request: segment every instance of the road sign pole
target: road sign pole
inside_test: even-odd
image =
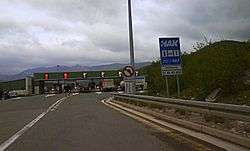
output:
[[[176,77],[177,83],[177,92],[179,98],[180,96],[180,88],[179,75],[177,73]]]
[[[134,80],[135,75],[135,71],[133,67],[134,66],[129,65],[129,66],[124,67],[123,71],[125,86],[125,93],[132,94],[134,94],[136,90],[135,89],[135,78]]]
[[[169,97],[169,89],[168,78],[169,77],[165,76],[166,82],[166,87],[167,97]]]

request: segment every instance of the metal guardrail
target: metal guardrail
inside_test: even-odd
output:
[[[123,99],[127,100],[136,101],[154,104],[169,107],[186,110],[188,111],[195,112],[222,117],[224,118],[235,119],[242,121],[250,122],[250,106],[235,105],[229,104],[216,103],[204,102],[187,100],[179,99],[168,98],[139,95],[124,94],[112,93],[112,94],[115,98],[116,99]]]
[[[136,110],[161,118],[167,121],[187,128],[219,138],[247,148],[250,149],[250,139],[245,137],[228,132],[195,123],[194,123],[180,119],[178,119],[165,115],[149,110],[144,109],[136,107],[133,107],[122,100],[134,101],[146,103],[168,107],[185,110],[186,111],[196,112],[211,115],[213,115],[225,118],[238,120],[250,122],[250,107],[248,106],[235,105],[227,104],[215,103],[203,102],[187,100],[167,98],[138,95],[123,94],[113,93],[112,94],[115,100],[118,100],[118,104],[122,104],[124,106],[128,106],[131,108],[136,108]]]

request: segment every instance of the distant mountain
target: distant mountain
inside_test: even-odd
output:
[[[25,70],[18,74],[12,75],[0,75],[0,81],[7,81],[19,79],[22,79],[28,76],[32,76],[34,74],[32,73],[50,72],[64,72],[83,71],[90,71],[109,70],[118,70],[123,68],[123,67],[128,64],[114,63],[113,64],[109,64],[96,66],[83,66],[79,65],[68,67],[70,66],[59,65],[61,66],[43,67],[39,67]],[[135,64],[135,68],[138,69],[140,68],[152,64],[149,62],[140,62],[142,63],[137,63]]]
[[[129,65],[127,64],[114,63],[114,64],[103,65],[97,66],[93,66],[88,68],[89,71],[93,71],[106,70],[115,70],[122,69],[125,65]],[[135,64],[135,68],[138,69],[151,64],[150,62],[143,62],[141,63],[137,63]]]

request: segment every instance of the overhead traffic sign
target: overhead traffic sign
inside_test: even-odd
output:
[[[44,74],[44,79],[47,80],[49,79],[49,74],[47,73]]]
[[[132,77],[135,73],[135,71],[133,67],[131,66],[125,66],[123,70],[123,75],[126,77]]]
[[[69,74],[65,72],[63,75],[64,76],[64,80],[67,80],[69,78]]]
[[[181,58],[180,43],[180,39],[178,38],[159,38],[160,53],[161,61],[161,66],[162,74],[163,76],[172,75],[177,75],[182,73],[181,62]]]
[[[105,77],[105,72],[101,72],[101,76],[102,78]]]
[[[84,79],[85,78],[87,77],[87,73],[85,72],[82,74]]]

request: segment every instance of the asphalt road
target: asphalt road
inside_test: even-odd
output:
[[[45,97],[45,95],[39,95],[41,96],[36,96],[17,99],[1,100],[0,103],[0,144],[2,143],[12,135],[24,127],[24,126],[35,118],[44,111],[52,104],[57,100],[62,97],[64,96],[62,95],[58,95],[49,97]]]
[[[101,103],[101,100],[109,96],[106,94],[101,94],[91,93],[89,94],[81,94],[67,98],[58,106],[47,114],[32,127],[28,130],[6,149],[9,151],[42,151],[46,150],[57,151],[75,151],[79,150],[94,151],[135,151],[139,150],[146,151],[174,151],[193,150],[190,146],[164,136],[158,132],[108,107]],[[40,114],[45,111],[48,107],[59,99],[63,97],[63,95],[58,95],[44,99],[44,96],[38,96],[9,101],[0,102],[0,144],[10,137]]]

